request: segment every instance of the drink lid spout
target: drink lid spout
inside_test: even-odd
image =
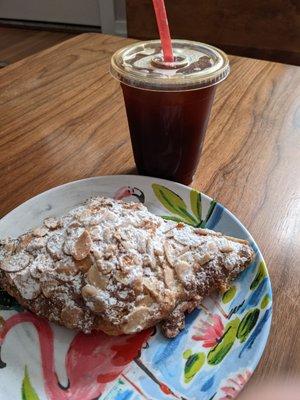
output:
[[[168,62],[164,61],[163,57],[159,56],[160,57],[154,57],[151,61],[151,63],[154,67],[162,69],[177,69],[182,68],[188,65],[188,61],[187,57],[183,56],[175,56],[173,62]]]

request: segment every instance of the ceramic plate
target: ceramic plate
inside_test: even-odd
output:
[[[272,303],[271,285],[263,258],[254,240],[242,224],[228,210],[205,195],[177,183],[140,176],[106,176],[87,179],[70,183],[50,190],[35,197],[18,207],[0,221],[0,237],[16,236],[42,223],[46,216],[59,216],[91,196],[101,195],[143,202],[154,213],[170,219],[216,230],[229,235],[249,240],[256,253],[255,261],[233,284],[223,296],[207,299],[203,309],[195,311],[186,317],[186,328],[174,339],[166,339],[161,335],[159,328],[131,336],[109,337],[101,333],[86,335],[57,326],[24,311],[6,293],[2,292],[0,302],[0,341],[1,345],[0,378],[0,399],[41,400],[90,400],[95,399],[116,400],[159,399],[218,400],[235,398],[253,372],[262,354],[270,330]]]

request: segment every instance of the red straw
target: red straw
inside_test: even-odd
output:
[[[167,16],[165,7],[164,0],[153,0],[154,9],[155,11],[158,28],[161,42],[162,46],[164,61],[167,62],[173,62],[174,60],[170,34]]]

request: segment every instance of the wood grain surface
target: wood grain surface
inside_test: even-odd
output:
[[[26,57],[36,53],[75,36],[74,34],[62,32],[55,32],[26,29],[20,29],[0,26],[0,62],[11,63],[18,61]]]
[[[252,59],[230,57],[232,70],[231,76],[218,88],[203,153],[193,186],[220,201],[240,219],[250,231],[262,250],[270,272],[274,295],[274,313],[270,338],[262,359],[251,384],[284,374],[293,375],[300,373],[299,310],[300,267],[299,219],[300,211],[300,142],[300,68]],[[94,34],[83,34],[0,70],[0,217],[22,202],[43,191],[66,182],[97,175],[133,173],[134,167],[123,100],[118,83],[111,78],[108,71],[111,52],[131,42],[127,39]]]
[[[300,2],[296,0],[254,0],[250,1],[218,0],[165,0],[172,37],[189,39],[217,45],[225,51],[234,54],[292,64],[300,65]],[[144,39],[156,38],[158,33],[152,4],[152,0],[126,0],[127,28],[129,37]]]

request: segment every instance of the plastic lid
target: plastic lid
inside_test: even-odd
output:
[[[175,59],[173,63],[164,63],[161,48],[161,44],[159,40],[139,42],[123,48],[114,53],[111,60],[111,74],[118,80],[127,85],[143,89],[166,91],[177,91],[190,90],[207,87],[218,83],[226,78],[230,71],[228,58],[224,52],[212,46],[202,43],[185,40],[172,40],[172,43]]]

